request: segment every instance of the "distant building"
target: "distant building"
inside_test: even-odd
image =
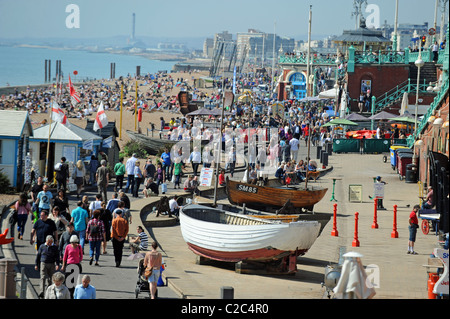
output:
[[[373,51],[384,50],[392,44],[390,40],[383,36],[383,31],[375,29],[369,29],[366,27],[365,18],[361,16],[360,23],[360,27],[355,30],[345,30],[341,36],[337,37],[332,41],[340,47],[341,52],[347,52],[349,47],[352,46],[358,51],[361,51],[365,48]]]
[[[206,38],[203,45],[203,57],[208,58],[209,58],[213,57],[214,49],[214,39],[212,38]]]

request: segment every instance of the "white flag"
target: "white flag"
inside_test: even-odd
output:
[[[97,131],[102,128],[106,126],[108,123],[107,117],[104,110],[103,103],[102,101],[98,109],[96,118],[93,127],[94,131]]]
[[[53,121],[62,123],[63,125],[67,124],[67,117],[65,113],[57,103],[53,101],[52,103],[52,107],[51,109],[52,113],[51,117]]]

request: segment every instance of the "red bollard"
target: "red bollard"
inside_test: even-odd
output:
[[[374,203],[374,218],[372,226],[372,229],[378,229],[377,218],[377,210],[378,200],[379,199],[375,198]]]
[[[338,236],[337,223],[336,219],[337,209],[337,203],[333,204],[333,228],[331,234],[331,236],[335,236],[336,237]]]
[[[391,234],[391,238],[398,238],[397,225],[397,205],[394,205],[393,208],[394,215],[393,220],[393,230]]]
[[[358,217],[359,213],[357,211],[355,214],[355,228],[354,239],[352,243],[352,247],[359,247],[360,245],[360,243],[358,239]]]

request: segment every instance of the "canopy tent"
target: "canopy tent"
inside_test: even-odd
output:
[[[327,127],[337,125],[343,125],[343,126],[347,125],[352,126],[357,126],[358,124],[349,120],[345,119],[334,119],[329,122],[323,125],[322,127]]]
[[[321,100],[322,99],[318,97],[320,96],[315,96],[317,97],[306,97],[300,100],[300,102],[316,102]]]
[[[368,118],[370,120],[387,120],[391,118],[396,117],[396,115],[395,114],[384,111],[381,111],[381,112],[374,115]]]
[[[338,91],[336,88],[332,88],[332,89],[325,91],[319,93],[318,97],[321,99],[335,99],[339,92]]]
[[[206,116],[213,115],[212,112],[213,111],[206,108],[201,108],[197,110],[186,114],[186,116]]]
[[[344,118],[351,121],[369,121],[369,118],[366,117],[360,114],[356,113],[351,113]]]

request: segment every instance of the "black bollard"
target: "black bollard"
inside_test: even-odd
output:
[[[320,159],[321,154],[322,146],[317,146],[317,150],[316,157],[318,159]]]

